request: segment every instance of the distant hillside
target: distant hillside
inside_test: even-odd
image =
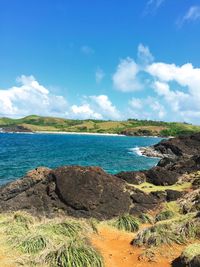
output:
[[[200,132],[200,126],[197,126],[185,123],[155,121],[130,119],[126,121],[114,121],[94,120],[90,119],[86,120],[75,120],[59,118],[49,117],[44,117],[35,115],[31,115],[20,119],[0,118],[0,128],[4,131],[10,132],[11,131],[37,131],[66,132],[78,132],[101,133],[110,133],[130,135],[141,136],[176,136],[180,134],[190,134],[196,132]]]

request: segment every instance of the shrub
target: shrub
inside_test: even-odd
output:
[[[181,255],[181,259],[185,261],[184,262],[187,264],[196,256],[200,256],[200,244],[198,243],[194,243],[196,244],[192,244],[186,247],[184,251],[183,251]]]
[[[24,253],[28,253],[33,254],[38,252],[46,248],[47,244],[47,241],[43,236],[39,235],[37,236],[32,236],[27,238],[21,242],[18,246],[19,249]]]
[[[72,238],[76,237],[81,230],[82,229],[79,223],[75,222],[63,222],[61,223],[57,223],[45,224],[41,226],[41,228],[44,232],[48,232],[50,234],[62,235],[66,236],[70,238]]]
[[[138,218],[139,218],[140,222],[144,224],[148,223],[152,224],[153,223],[153,219],[148,215],[143,213],[141,213]]]
[[[163,211],[156,215],[155,221],[157,222],[160,221],[170,219],[174,217],[175,215],[173,211],[167,210],[165,211]]]
[[[139,230],[139,224],[138,219],[128,214],[124,214],[126,215],[123,215],[117,218],[118,219],[114,222],[114,226],[118,228],[120,230],[124,230],[130,232],[135,232]]]
[[[197,219],[190,219],[192,220],[185,221],[183,222],[179,221],[167,223],[161,223],[143,230],[138,233],[136,239],[131,242],[135,245],[139,246],[143,246],[144,245],[149,247],[154,246],[158,246],[162,244],[172,244],[170,243],[184,244],[193,239],[198,238],[200,237],[200,221]]]
[[[59,266],[60,267],[102,267],[104,266],[102,258],[93,248],[80,244],[71,243],[68,247],[64,246],[57,250],[49,253],[46,258],[46,262],[50,264],[51,267]]]
[[[14,222],[24,224],[29,224],[33,223],[33,218],[29,215],[25,213],[20,212],[16,212],[13,217]]]

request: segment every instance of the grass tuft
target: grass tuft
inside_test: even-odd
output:
[[[45,249],[47,245],[48,242],[47,242],[46,238],[40,235],[36,236],[32,236],[27,238],[20,243],[19,244],[17,247],[19,249],[24,253],[34,254],[39,252]]]
[[[130,232],[135,232],[139,230],[139,224],[138,219],[128,214],[125,214],[121,216],[116,219],[113,225],[120,230],[124,230]]]
[[[58,266],[61,267],[103,267],[104,265],[102,257],[92,248],[88,246],[82,244],[78,244],[78,245],[72,242],[68,247],[64,245],[59,249],[55,251],[50,252],[47,256],[46,258],[46,262],[52,267]]]
[[[29,215],[24,212],[23,213],[21,212],[16,212],[13,217],[13,219],[16,223],[27,224],[32,224],[33,222],[33,218]]]
[[[41,228],[44,232],[46,232],[50,234],[61,235],[66,236],[70,238],[72,238],[77,237],[77,236],[82,229],[80,224],[76,222],[71,222],[65,221],[67,222],[55,223],[51,223],[42,225]]]
[[[184,259],[184,263],[185,262],[188,264],[195,256],[199,256],[200,254],[200,243],[195,243],[193,244],[192,244],[186,247],[184,251],[183,251],[181,255],[181,259]]]
[[[152,224],[153,222],[153,218],[152,218],[148,215],[144,213],[141,213],[138,218],[139,218],[139,221],[143,224],[148,224],[146,223]]]
[[[173,221],[166,223],[160,223],[153,226],[145,229],[143,230],[138,233],[135,240],[133,240],[133,244],[139,246],[143,246],[143,245],[148,247],[155,246],[159,246],[162,244],[170,244],[174,243],[181,244],[185,244],[189,241],[200,237],[200,224],[199,220],[195,219],[191,220],[185,221]]]
[[[155,220],[156,222],[165,220],[172,219],[175,215],[173,211],[167,210],[165,211],[163,211],[157,214],[155,218]]]

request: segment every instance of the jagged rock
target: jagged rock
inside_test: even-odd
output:
[[[172,201],[176,201],[178,199],[183,196],[183,192],[169,189],[167,189],[166,191],[165,189],[166,195],[167,193],[166,199],[168,202]]]
[[[102,169],[95,167],[86,167],[73,166],[69,167],[63,167],[52,170],[45,168],[39,168],[29,173],[23,178],[0,188],[0,212],[14,211],[19,210],[25,210],[36,215],[54,216],[60,211],[71,216],[86,217],[95,217],[99,219],[107,219],[128,212],[131,203],[129,193],[124,190],[125,182],[112,175],[105,173]]]
[[[147,212],[149,210],[153,210],[159,206],[159,204],[165,201],[166,197],[165,192],[163,192],[157,191],[159,192],[146,193],[138,189],[133,189],[132,193],[131,194],[132,203],[132,207],[130,211],[130,214],[136,215]]]
[[[146,172],[147,180],[149,182],[155,185],[163,185],[161,186],[167,185],[171,185],[175,184],[178,180],[178,177],[176,172],[171,171],[164,169],[166,168],[162,168],[158,166],[157,167],[153,167],[153,168]]]
[[[155,157],[159,157],[163,158],[163,157],[175,159],[179,157],[185,156],[189,157],[200,154],[200,133],[194,133],[196,134],[189,135],[185,135],[174,138],[167,139],[163,140],[157,144],[149,148],[145,149],[142,151],[144,155]]]
[[[195,212],[200,210],[200,189],[196,189],[195,191],[189,192],[185,195],[179,201],[180,206],[183,212],[184,213]]]
[[[124,180],[128,183],[138,185],[145,182],[146,181],[146,177],[145,172],[139,172],[135,171],[137,172],[131,171],[133,172],[129,171],[131,172],[121,172],[115,175],[119,178]]]

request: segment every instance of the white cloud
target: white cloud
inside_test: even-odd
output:
[[[178,83],[182,86],[184,87],[188,87],[190,93],[193,94],[198,95],[200,98],[200,68],[194,68],[192,64],[190,63],[185,64],[181,66],[176,66],[175,64],[157,63],[153,63],[147,68],[147,72],[148,72],[153,76],[157,78],[161,81],[167,82],[174,81]]]
[[[160,7],[166,0],[148,0],[146,6],[145,5],[144,15],[146,15],[150,13],[152,14],[156,13],[156,12]]]
[[[107,95],[103,95],[85,96],[82,104],[78,105],[74,104],[70,106],[64,97],[52,94],[49,89],[42,85],[32,76],[23,76],[16,78],[19,85],[10,88],[6,90],[0,90],[0,116],[17,117],[21,117],[33,114],[49,116],[67,117],[70,118],[87,119],[91,118],[96,119],[120,119],[121,115],[120,113],[110,100]]]
[[[100,83],[103,79],[105,75],[104,71],[102,69],[98,68],[96,71],[95,75],[96,81],[96,83]]]
[[[112,103],[109,99],[107,95],[101,95],[97,96],[92,96],[88,97],[93,101],[94,101],[94,105],[97,109],[98,110],[102,113],[104,117],[115,119],[120,119],[121,117],[121,115],[117,109]]]
[[[95,53],[93,52],[95,52],[93,48],[87,45],[83,45],[81,48],[81,52],[86,55],[90,55]]]
[[[152,99],[149,104],[150,104],[150,107],[151,109],[154,113],[154,118],[164,119],[163,118],[165,117],[166,113],[164,106],[159,103],[159,101],[152,98]]]
[[[130,104],[131,108],[136,109],[138,110],[139,108],[139,110],[143,108],[143,104],[141,99],[137,98],[132,98],[129,102],[129,106]]]
[[[83,104],[79,105],[73,105],[71,108],[69,115],[71,118],[92,119],[114,119],[118,120],[122,117],[120,113],[117,109],[112,103],[109,99],[107,95],[97,95],[99,96],[93,95],[95,96],[85,96],[84,99]]]
[[[200,110],[200,75],[200,68],[195,68],[189,63],[182,66],[177,66],[174,64],[159,63],[155,63],[150,65],[148,69],[150,74],[157,80],[154,83],[154,89],[158,96],[164,98],[168,106],[170,106],[171,110],[175,112],[175,116],[179,117],[181,121],[186,119],[186,114],[188,114],[188,121],[196,123],[200,123],[196,114],[199,114]],[[174,89],[174,88],[171,82],[176,82],[178,89]]]
[[[200,6],[191,6],[183,17],[179,18],[177,22],[177,24],[180,28],[185,22],[188,22],[200,20]]]
[[[103,118],[101,114],[98,113],[93,110],[92,109],[89,104],[85,103],[87,104],[79,105],[81,106],[73,105],[71,108],[71,115],[73,118],[84,119],[101,119]]]
[[[116,71],[112,78],[113,78],[113,81],[114,87],[120,91],[124,92],[128,92],[140,90],[142,87],[139,81],[138,80],[137,75],[139,72],[139,67],[134,60],[128,57],[128,58],[121,60],[121,61],[118,66]]]
[[[191,63],[187,63],[180,66],[163,62],[152,62],[154,59],[148,47],[143,45],[138,45],[138,63],[129,58],[121,61],[116,72],[113,76],[113,81],[116,88],[124,92],[136,91],[136,89],[143,89],[142,94],[146,97],[140,98],[132,98],[129,102],[129,107],[138,117],[140,113],[142,119],[145,115],[152,118],[157,118],[161,119],[164,118],[168,120],[176,120],[185,121],[187,117],[189,122],[200,124],[200,119],[197,118],[200,111],[200,68],[195,68]]]
[[[136,110],[137,117],[137,118],[139,117],[139,113],[137,113],[139,111],[141,115],[141,118],[145,119],[145,116],[152,119],[162,119],[165,117],[166,113],[164,106],[160,103],[159,103],[158,99],[157,99],[153,97],[148,97],[146,98],[142,98],[140,99],[136,98],[132,98],[129,102],[130,109],[135,112]]]
[[[154,58],[150,51],[148,46],[144,46],[143,44],[139,44],[138,49],[138,55],[139,63],[143,65],[146,65],[154,61]]]
[[[39,114],[56,116],[58,115],[63,116],[67,108],[67,101],[61,96],[51,94],[47,88],[39,84],[33,76],[27,76],[22,75],[22,76],[17,78],[17,82],[19,83],[19,86],[15,86],[10,88],[6,90],[0,90],[0,116],[8,116],[17,117],[24,116],[32,114]]]

